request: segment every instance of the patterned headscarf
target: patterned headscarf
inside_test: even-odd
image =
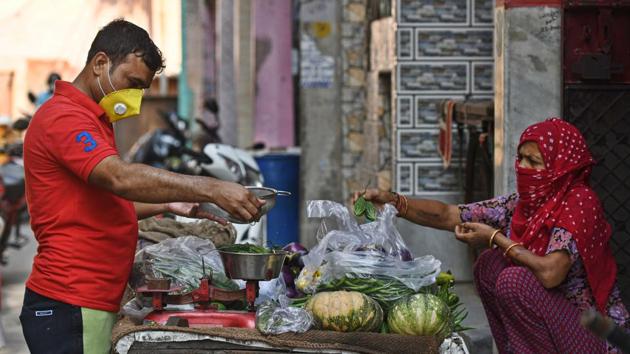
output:
[[[576,127],[558,118],[554,118],[529,126],[520,137],[519,147],[526,142],[536,142],[544,160],[545,171],[519,167],[518,159],[515,165],[519,198],[511,224],[511,239],[524,245],[530,251],[540,256],[545,256],[553,227],[561,227],[572,234],[585,267],[589,284],[592,290],[598,309],[604,312],[609,295],[616,279],[617,267],[609,246],[611,228],[605,218],[600,201],[595,192],[590,188],[589,178],[594,160],[587,147],[584,138]]]

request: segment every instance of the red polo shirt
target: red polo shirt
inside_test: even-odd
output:
[[[36,292],[53,299],[82,307],[114,312],[118,311],[121,298],[131,270],[138,233],[135,209],[132,203],[94,185],[88,184],[88,177],[95,166],[106,157],[117,154],[112,126],[100,106],[68,82],[56,81],[54,96],[39,108],[33,117],[24,141],[24,155],[26,186],[26,196],[31,217],[31,225],[39,245],[32,272],[25,286]]]

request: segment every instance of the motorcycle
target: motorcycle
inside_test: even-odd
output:
[[[0,263],[7,264],[5,252],[8,247],[20,249],[28,242],[28,238],[21,233],[21,225],[25,222],[28,215],[25,192],[25,187],[24,166],[22,157],[23,149],[23,142],[19,141],[5,142],[4,147],[0,149],[0,252]],[[13,123],[10,129],[21,134],[27,128],[30,121],[30,117],[25,117],[17,120]],[[13,241],[10,240],[12,235],[14,235]]]
[[[156,129],[141,136],[125,156],[127,162],[141,163],[179,173],[193,175],[206,176],[237,183],[247,186],[263,186],[263,176],[254,158],[244,150],[226,144],[216,143],[207,143],[198,151],[187,147],[185,143],[189,140],[188,131],[188,124],[174,112],[160,112],[161,117],[168,127],[164,129]],[[266,218],[264,215],[260,221],[254,224],[234,224],[237,233],[236,242],[241,243],[266,244]],[[206,134],[215,130],[199,120],[195,120]],[[190,218],[176,217],[177,221],[190,221]]]

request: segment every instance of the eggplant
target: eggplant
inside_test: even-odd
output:
[[[287,287],[286,292],[286,296],[290,298],[296,298],[300,296],[298,296],[298,292],[295,288],[291,287]]]
[[[285,259],[285,263],[284,264],[292,266],[296,266],[302,268],[303,264],[302,256],[308,253],[307,249],[298,243],[292,242],[283,247],[283,250],[289,253]]]
[[[400,259],[404,261],[412,261],[413,259],[413,257],[410,251],[406,248],[404,248],[400,253]]]
[[[308,251],[305,247],[300,244],[296,242],[292,242],[283,247],[283,250],[292,253],[298,253],[302,255],[308,253]]]
[[[294,274],[290,266],[286,265],[283,265],[281,272],[284,281],[287,287],[293,287],[295,278]]]

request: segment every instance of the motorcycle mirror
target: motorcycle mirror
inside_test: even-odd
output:
[[[12,125],[12,129],[16,130],[17,131],[22,131],[27,129],[29,125],[30,121],[29,119],[25,118],[18,118]]]
[[[34,104],[36,103],[37,99],[36,95],[31,91],[30,92],[29,90],[27,95],[30,102]]]
[[[158,112],[167,126],[170,131],[182,142],[186,141],[186,137],[184,133],[187,127],[182,128],[178,122],[183,122],[175,112],[169,112],[161,110],[158,110]]]
[[[215,98],[208,98],[204,103],[204,108],[208,110],[214,114],[216,114],[219,112],[219,108],[218,103]]]
[[[211,128],[206,122],[199,118],[196,118],[195,120],[201,127],[205,132],[209,134],[213,134],[216,132],[216,128]]]

